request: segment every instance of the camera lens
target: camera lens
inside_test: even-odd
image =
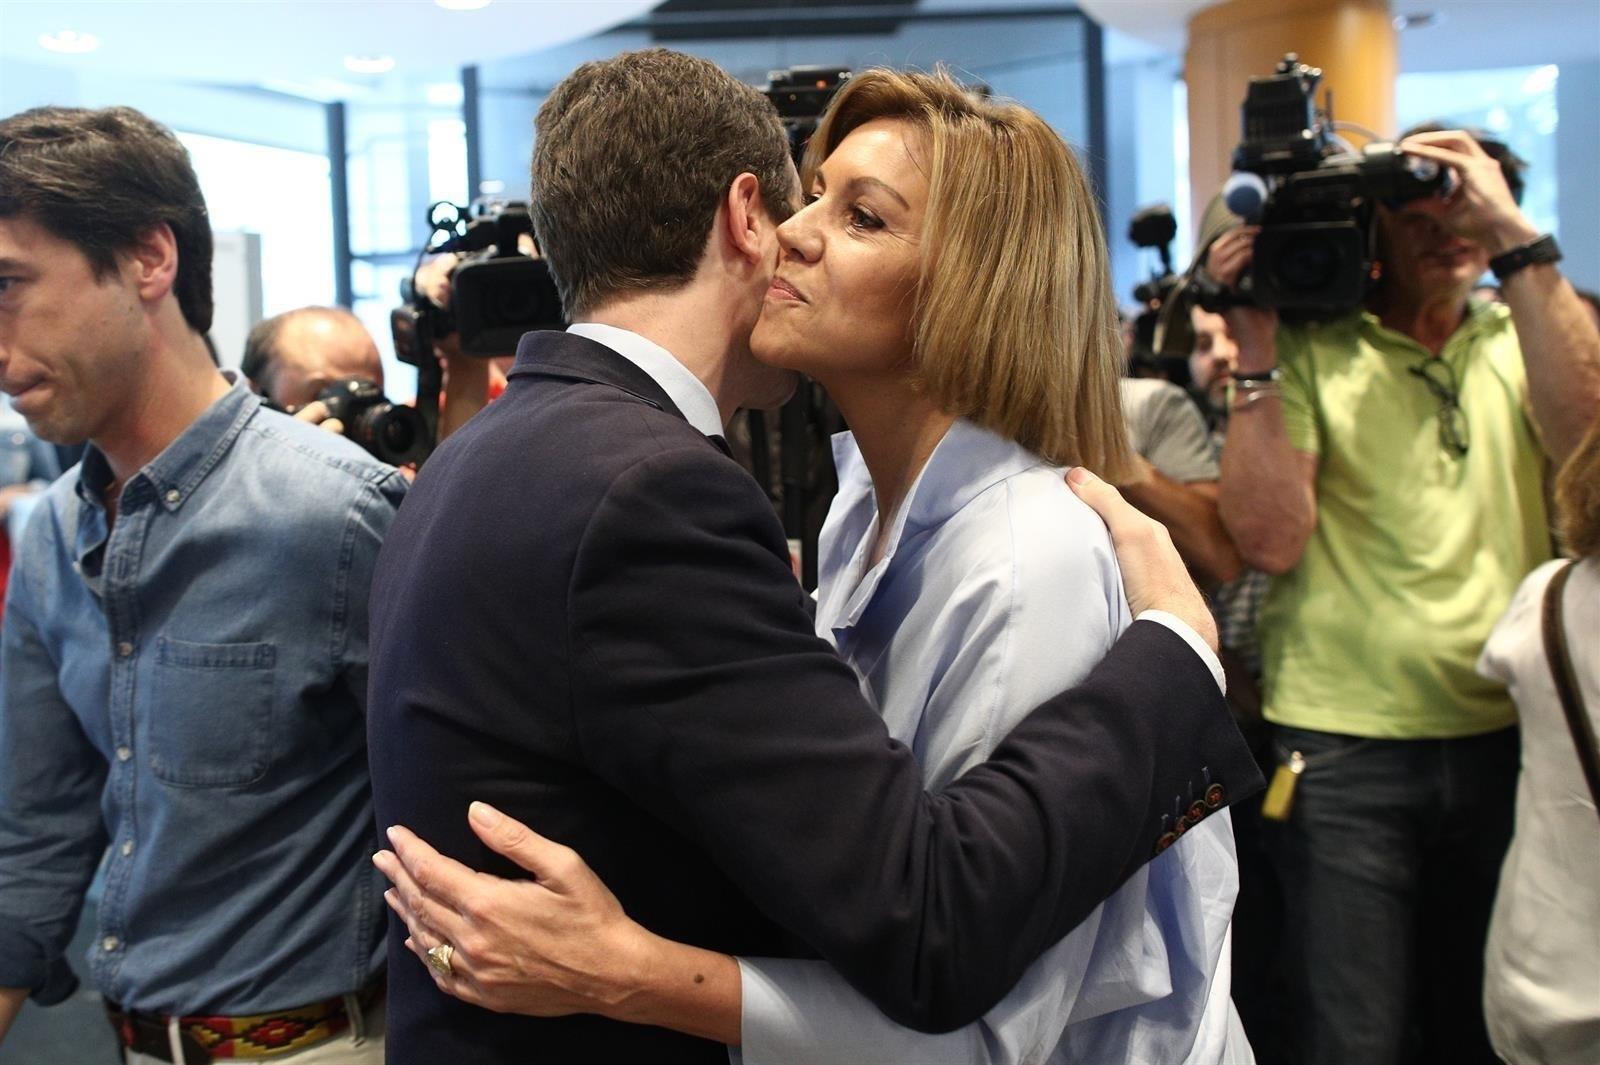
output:
[[[1277,276],[1280,287],[1286,292],[1308,292],[1320,290],[1335,283],[1343,264],[1343,255],[1335,243],[1322,234],[1309,234],[1287,243],[1280,252],[1277,264]]]
[[[424,438],[420,415],[412,408],[383,403],[377,403],[362,411],[347,431],[347,435],[381,461],[394,465],[401,465],[422,458],[418,445]]]
[[[379,419],[375,427],[377,437],[386,452],[397,455],[404,455],[410,452],[417,440],[416,428],[409,419],[402,417],[394,410]]]

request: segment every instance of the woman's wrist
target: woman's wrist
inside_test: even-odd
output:
[[[727,955],[664,939],[631,922],[632,930],[622,945],[615,971],[607,976],[605,1017],[617,1021],[663,1027],[730,1045],[739,1044],[742,1003],[741,977],[736,959]]]

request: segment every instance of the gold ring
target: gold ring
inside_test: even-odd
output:
[[[453,975],[452,963],[453,947],[447,943],[442,943],[426,951],[426,956],[429,966],[437,973],[442,976],[448,977]]]

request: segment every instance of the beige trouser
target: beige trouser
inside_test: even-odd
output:
[[[384,997],[380,995],[361,1016],[361,1022],[335,1037],[300,1050],[258,1059],[235,1059],[258,1062],[262,1065],[379,1065],[384,1063],[384,1035],[386,1004]],[[125,1049],[123,1053],[124,1065],[164,1065],[165,1060]],[[175,1020],[168,1029],[174,1043],[178,1043]],[[182,1057],[175,1056],[173,1060],[182,1062]]]

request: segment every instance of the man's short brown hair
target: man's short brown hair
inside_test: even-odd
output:
[[[586,63],[558,84],[538,112],[532,166],[532,211],[537,240],[548,259],[568,316],[584,313],[628,290],[671,289],[688,282],[701,260],[721,199],[737,176],[747,171],[757,176],[767,210],[780,222],[789,215],[794,194],[786,136],[771,102],[706,59],[654,48]]]
[[[91,109],[46,107],[25,111],[0,121],[0,218],[24,217],[80,249],[99,278],[116,269],[116,254],[135,245],[152,227],[166,222],[177,240],[178,264],[174,293],[187,324],[202,335],[210,330],[214,310],[212,286],[213,237],[204,199],[186,149],[171,131],[130,107]]]

